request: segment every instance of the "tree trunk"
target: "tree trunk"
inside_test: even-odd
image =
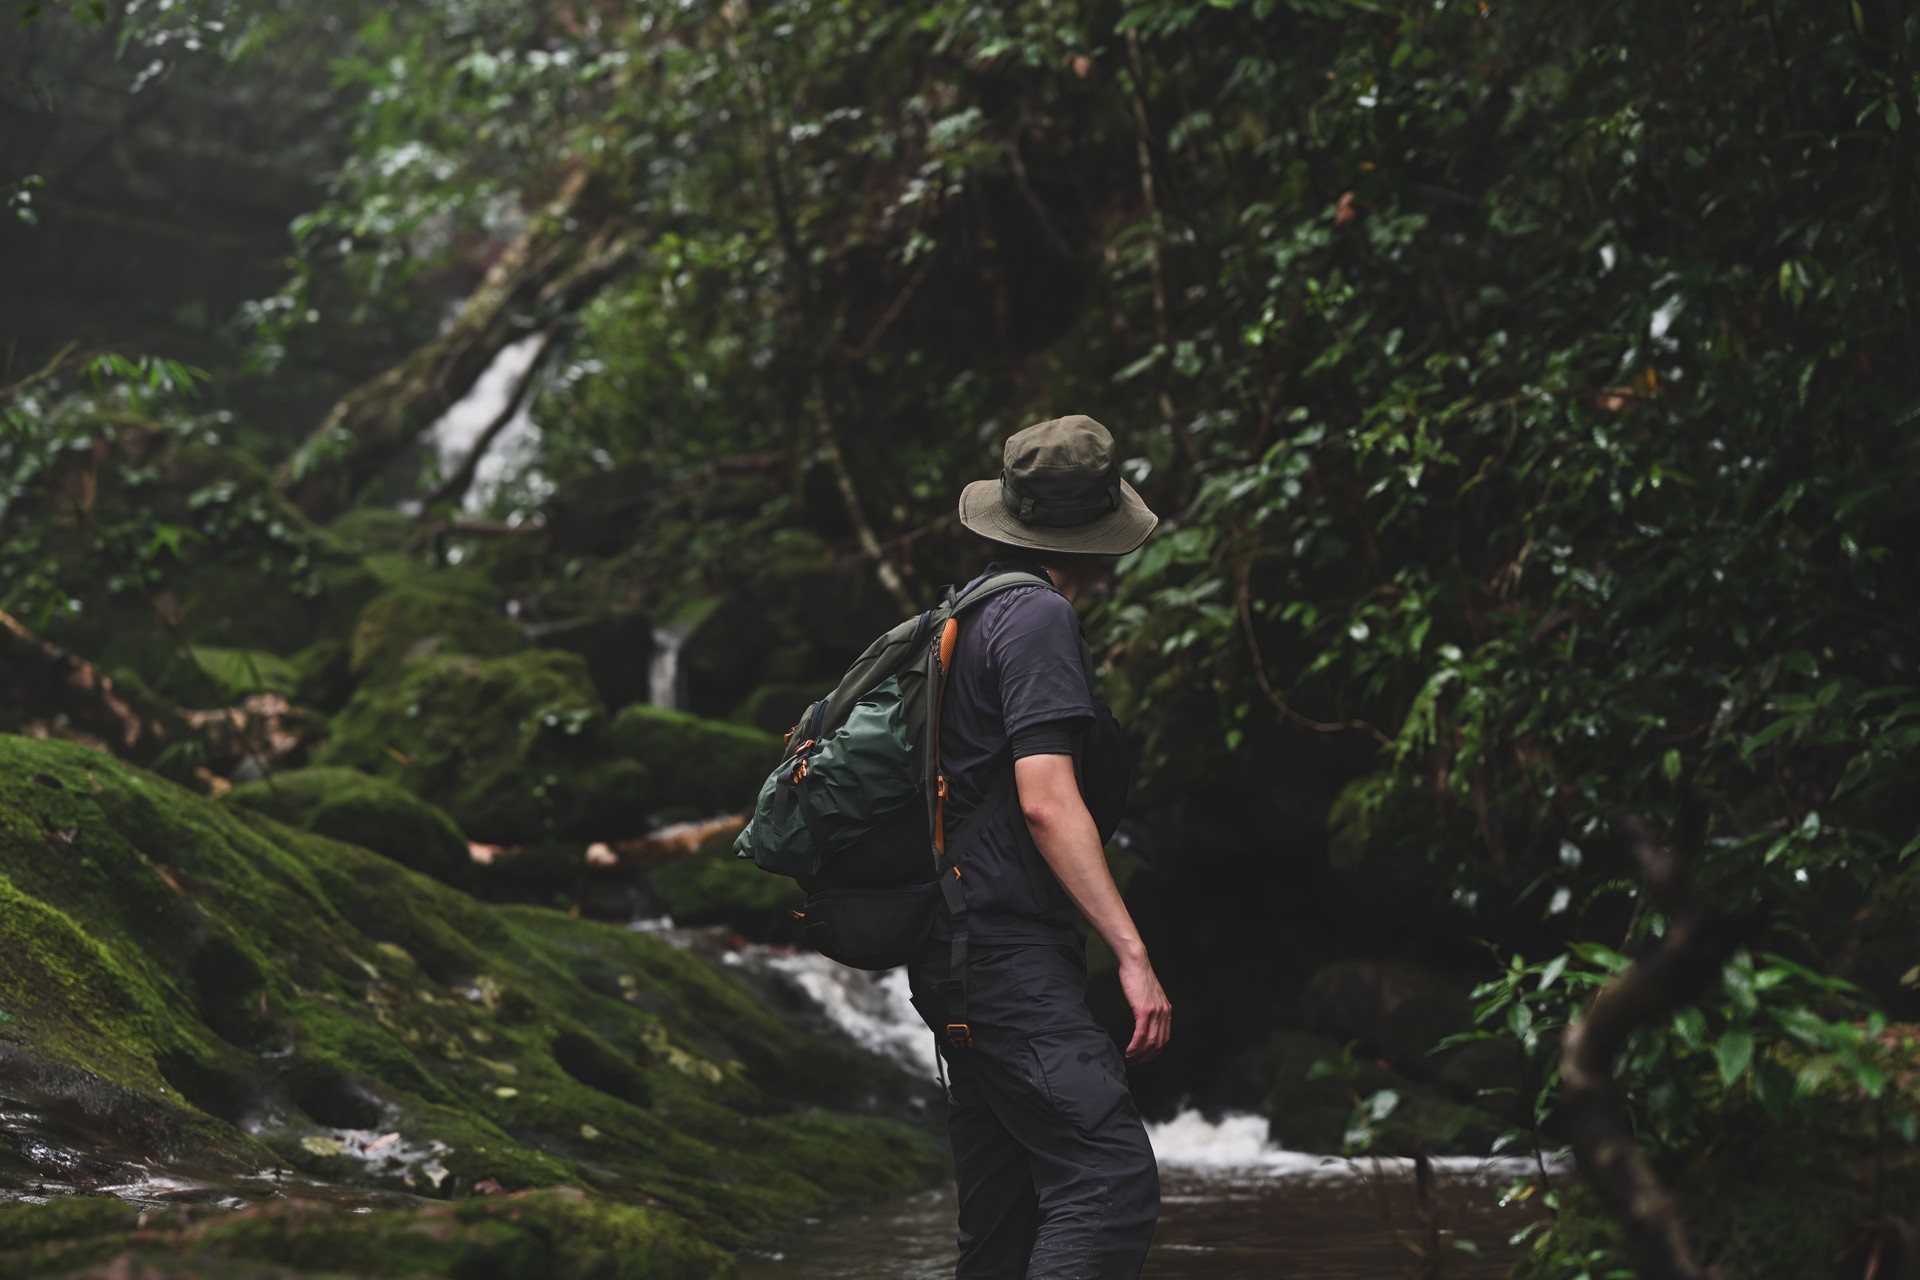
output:
[[[275,473],[275,484],[308,515],[323,522],[352,503],[357,495],[449,408],[468,393],[502,348],[582,306],[616,273],[632,246],[619,220],[609,212],[605,183],[583,168],[569,176],[560,193],[492,267],[448,329],[340,400],[307,440]]]

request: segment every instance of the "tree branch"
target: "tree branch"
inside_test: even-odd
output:
[[[1742,941],[1747,922],[1699,915],[1688,901],[1680,856],[1652,840],[1638,819],[1621,822],[1653,900],[1668,915],[1668,930],[1654,947],[1599,990],[1568,1033],[1562,1051],[1560,1091],[1577,1165],[1606,1208],[1625,1229],[1629,1258],[1641,1280],[1705,1280],[1717,1271],[1701,1267],[1691,1256],[1678,1206],[1641,1151],[1614,1076],[1614,1061],[1634,1029],[1663,1019],[1690,1002],[1719,979],[1724,963]]]
[[[886,554],[866,517],[850,471],[838,443],[827,412],[823,385],[817,375],[814,380],[812,400],[819,431],[821,451],[832,469],[846,509],[864,553],[874,561],[876,576],[906,614],[918,613],[919,607],[907,589],[899,569]]]

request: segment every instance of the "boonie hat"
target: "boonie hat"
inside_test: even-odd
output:
[[[959,517],[964,527],[995,541],[1019,547],[1091,555],[1120,555],[1138,548],[1158,525],[1158,518],[1120,474],[1110,431],[1089,416],[1073,415],[1037,423],[1016,433],[1005,442],[1001,477],[968,484],[959,500]]]

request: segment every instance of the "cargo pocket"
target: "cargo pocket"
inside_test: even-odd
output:
[[[1108,1123],[1116,1111],[1130,1105],[1130,1096],[1119,1054],[1108,1034],[1097,1026],[1039,1033],[1029,1038],[1027,1046],[1032,1057],[1034,1083],[1055,1111],[1085,1137],[1094,1134]]]

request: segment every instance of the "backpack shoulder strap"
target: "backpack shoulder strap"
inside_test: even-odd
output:
[[[1050,579],[1034,571],[1023,569],[1016,569],[992,576],[964,593],[953,597],[949,606],[949,613],[955,615],[990,597],[1015,588],[1026,586],[1042,586],[1050,590],[1055,590]]]

